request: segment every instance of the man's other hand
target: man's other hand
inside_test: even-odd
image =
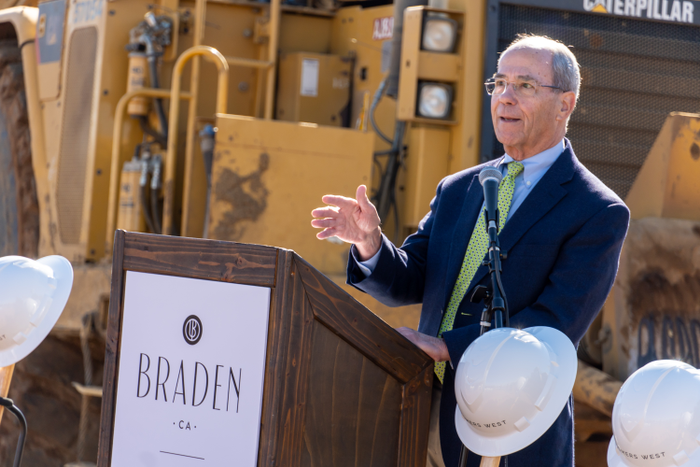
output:
[[[446,361],[450,360],[449,352],[445,343],[442,339],[424,334],[407,327],[396,328],[397,331],[422,350],[437,362]]]
[[[381,244],[380,218],[375,207],[369,200],[366,193],[366,186],[362,185],[357,188],[356,199],[333,195],[326,195],[322,197],[322,201],[330,206],[314,209],[311,214],[314,218],[311,222],[312,227],[325,229],[317,234],[317,238],[324,239],[335,236],[341,240],[355,245],[361,261],[368,260],[379,251]]]

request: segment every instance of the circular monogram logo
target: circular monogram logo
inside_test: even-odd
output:
[[[186,319],[183,325],[183,336],[185,340],[188,344],[193,345],[197,344],[201,338],[203,329],[201,320],[195,315],[189,315]]]

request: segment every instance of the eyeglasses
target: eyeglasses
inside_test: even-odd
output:
[[[502,94],[506,91],[508,84],[512,87],[514,93],[520,97],[531,97],[535,95],[539,87],[550,88],[559,90],[563,92],[564,90],[558,86],[543,85],[530,81],[524,81],[510,82],[503,79],[492,79],[484,83],[487,93],[492,96],[494,95],[498,96]]]

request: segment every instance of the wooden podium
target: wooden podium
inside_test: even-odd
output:
[[[429,357],[292,251],[278,248],[218,241],[116,231],[114,246],[112,284],[104,375],[104,392],[97,467],[110,467],[116,402],[126,271],[193,278],[271,288],[267,349],[265,360],[261,423],[259,430],[258,467],[332,466],[423,467],[426,461],[433,366]]]

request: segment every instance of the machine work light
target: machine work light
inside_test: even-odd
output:
[[[422,40],[422,50],[435,52],[452,53],[455,49],[457,34],[457,22],[453,19],[440,15],[433,15],[427,14],[424,20]]]
[[[447,119],[450,115],[452,104],[453,89],[451,85],[442,83],[432,82],[419,82],[418,105],[418,115],[422,117],[436,119]]]

